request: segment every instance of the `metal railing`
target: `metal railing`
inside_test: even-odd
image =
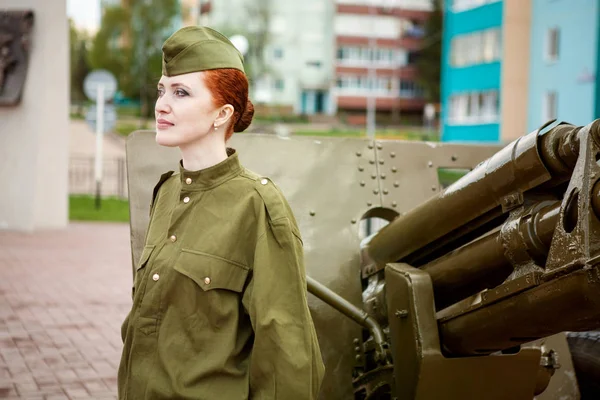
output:
[[[96,190],[94,160],[94,156],[71,156],[69,163],[69,194],[81,194],[96,195]],[[112,196],[124,199],[128,198],[127,185],[127,175],[125,157],[119,157],[117,158],[105,158],[103,161],[103,174],[101,196]]]

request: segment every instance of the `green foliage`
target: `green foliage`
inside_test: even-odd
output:
[[[112,198],[101,198],[100,209],[96,209],[94,196],[84,195],[71,195],[69,198],[69,219],[83,221],[100,221],[129,222],[129,205],[127,200]]]
[[[76,103],[80,103],[84,102],[86,98],[83,89],[83,82],[90,69],[88,61],[88,51],[89,39],[85,32],[81,32],[77,30],[72,20],[69,19],[70,53],[70,72],[71,100]]]
[[[419,74],[419,81],[424,88],[427,95],[427,101],[438,103],[440,100],[441,64],[443,17],[443,12],[441,0],[431,0],[433,4],[433,10],[425,25],[425,35],[422,48],[417,61],[417,66]]]
[[[124,7],[120,5],[106,8],[102,20],[101,27],[93,41],[92,48],[90,52],[90,63],[93,68],[103,68],[109,70],[117,77],[119,89],[125,97],[141,100],[141,114],[149,118],[153,113],[152,105],[155,99],[156,84],[161,75],[162,63],[162,42],[175,31],[175,19],[179,14],[179,0],[146,0],[144,1],[126,1]]]

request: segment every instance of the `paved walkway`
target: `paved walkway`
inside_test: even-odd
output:
[[[64,230],[39,232],[33,234],[0,232],[0,399],[56,400],[61,399],[116,399],[116,374],[121,351],[120,325],[130,307],[131,280],[129,228],[126,224],[76,223]]]

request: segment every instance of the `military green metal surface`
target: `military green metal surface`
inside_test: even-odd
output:
[[[370,210],[385,207],[403,214],[440,191],[437,169],[443,167],[471,169],[498,150],[497,146],[472,146],[392,141],[373,142],[367,139],[294,137],[284,138],[267,135],[235,134],[228,145],[237,149],[242,164],[253,171],[270,177],[282,190],[294,211],[303,237],[307,274],[357,307],[363,309],[362,301],[359,222]],[[327,370],[321,394],[322,399],[353,399],[352,375],[354,367],[365,361],[356,361],[354,347],[362,344],[362,328],[356,323],[313,296],[308,297]],[[137,260],[140,254],[147,224],[152,189],[162,173],[177,169],[179,150],[160,147],[154,142],[154,131],[136,131],[129,136],[127,144],[127,157],[131,229],[132,259]]]

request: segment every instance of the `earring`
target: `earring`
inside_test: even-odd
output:
[[[218,128],[216,124],[214,124],[214,130],[216,131]]]

